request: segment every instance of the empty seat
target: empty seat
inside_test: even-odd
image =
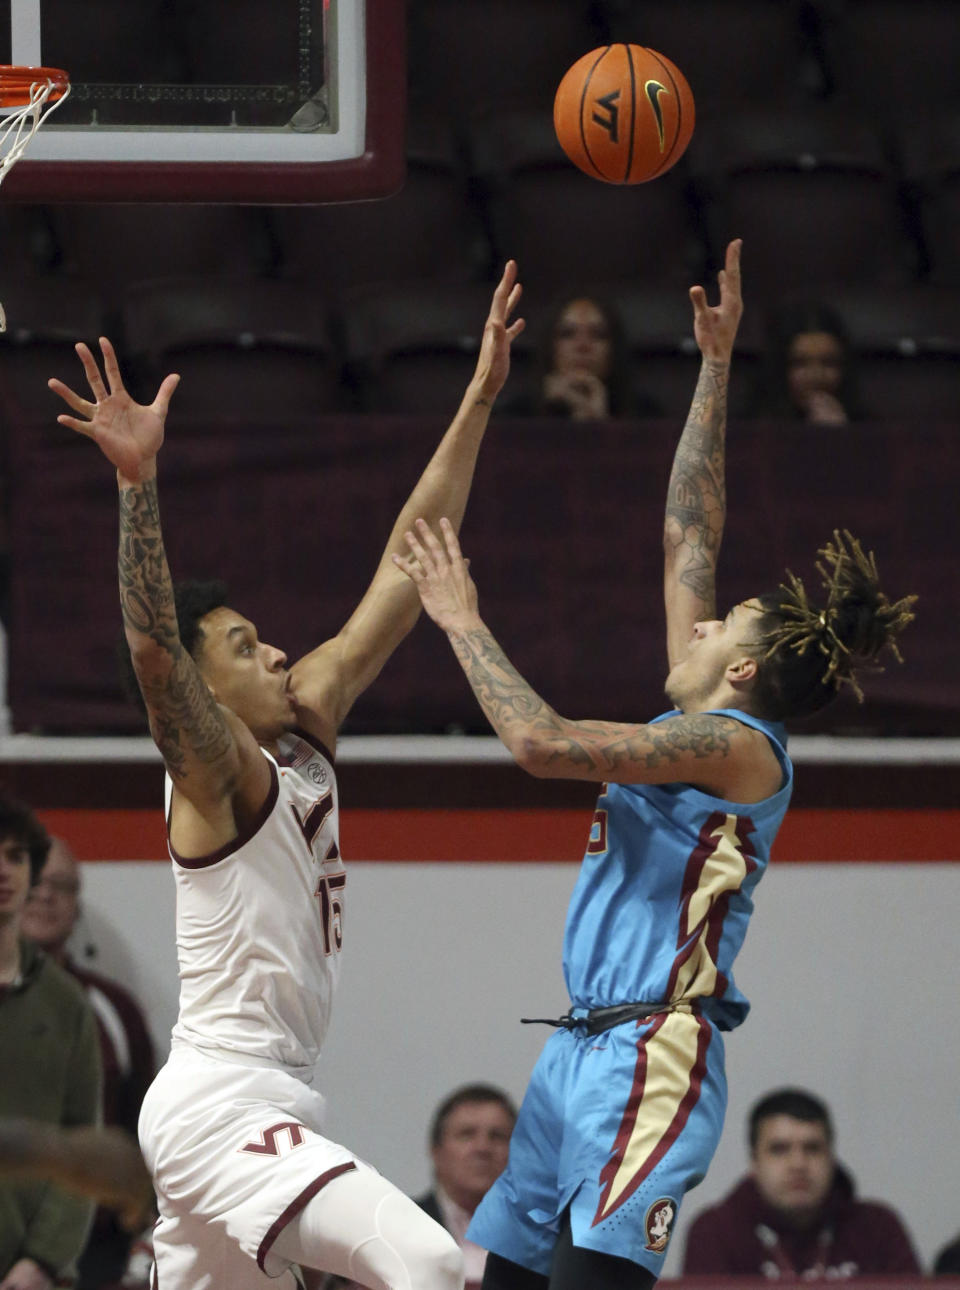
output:
[[[476,366],[480,342],[490,302],[491,289],[480,285],[458,286],[413,282],[361,288],[345,293],[341,304],[346,358],[364,410],[391,413],[436,413],[453,416]],[[512,346],[510,388],[521,385],[529,352],[523,334]]]
[[[54,421],[57,414],[67,410],[47,386],[47,379],[55,376],[85,392],[86,382],[74,349],[75,342],[83,340],[96,349],[96,340],[105,330],[105,307],[97,286],[88,282],[64,281],[49,276],[30,280],[13,280],[0,283],[0,293],[7,319],[7,330],[0,338],[0,398],[5,403],[7,416]]]
[[[870,124],[828,109],[806,109],[802,112],[750,114],[717,118],[702,126],[691,145],[690,164],[709,215],[713,261],[721,264],[722,248],[731,236],[744,238],[744,272],[751,291],[772,299],[811,281],[861,282],[910,280],[916,274],[918,253],[902,206],[898,178],[885,154],[880,140]]]
[[[493,110],[477,115],[471,128],[475,161],[498,259],[517,258],[527,288],[551,295],[560,282],[574,280],[601,282],[632,280],[685,283],[701,274],[705,251],[683,161],[653,183],[630,186],[611,185],[586,176],[567,159],[556,140],[549,115],[521,110]]]
[[[667,4],[638,3],[634,0],[602,0],[611,39],[644,45],[666,55],[683,73],[691,87],[696,102],[704,108],[717,105],[774,104],[800,99],[820,85],[807,28],[801,21],[803,5],[795,0],[671,0]]]
[[[327,308],[313,291],[283,282],[215,283],[186,279],[142,283],[128,290],[121,303],[123,343],[136,366],[143,398],[150,398],[166,372],[178,371],[182,379],[175,396],[175,407],[184,414],[209,413],[280,416],[327,412],[341,407],[340,358],[332,338]]]
[[[385,280],[400,281],[419,277],[465,282],[488,271],[489,252],[480,219],[468,193],[465,165],[449,123],[438,118],[422,118],[409,131],[406,180],[400,193],[378,201],[312,206],[285,206],[273,208],[273,216],[281,250],[283,275],[309,279],[326,287],[345,287]]]
[[[925,252],[927,275],[931,282],[946,285],[960,286],[960,241],[957,231],[960,226],[960,112],[955,110],[902,121],[897,133],[902,162],[910,181],[910,190],[916,201],[918,218]]]
[[[960,27],[955,0],[833,0],[837,54],[832,74],[838,91],[865,112],[893,121],[921,99],[927,108],[957,104],[957,68],[960,63]]]
[[[591,5],[582,0],[425,0],[411,0],[409,50],[411,103],[416,110],[423,108],[463,117],[479,102],[529,104],[549,112],[558,83],[571,63],[600,43],[600,34],[591,20]]]
[[[71,204],[65,203],[51,208],[62,273],[98,280],[111,287],[162,276],[176,277],[187,274],[233,278],[257,275],[270,267],[275,253],[265,208],[229,205],[153,204]]]

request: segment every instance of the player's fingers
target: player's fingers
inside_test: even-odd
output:
[[[49,378],[48,383],[48,388],[64,400],[74,410],[91,418],[95,411],[95,405],[88,400],[83,398],[57,378]]]
[[[162,418],[166,416],[171,398],[180,380],[179,374],[169,374],[163,381],[154,400],[152,407],[155,413]]]
[[[434,566],[438,567],[444,562],[444,550],[439,540],[426,520],[419,518],[416,522],[421,539],[425,545]]]
[[[425,571],[429,565],[432,569],[432,561],[430,556],[415,534],[411,530],[407,530],[404,536],[411,554],[412,561],[419,562]]]
[[[699,318],[705,314],[708,307],[707,302],[706,293],[703,287],[698,285],[690,288],[689,296],[694,309],[695,317]]]
[[[734,239],[727,247],[725,259],[725,268],[721,275],[721,287],[738,294],[740,290],[740,256],[742,245],[742,239]]]
[[[462,552],[455,529],[447,517],[442,517],[440,521],[441,532],[445,543],[448,558],[452,564],[463,561]]]
[[[512,288],[507,302],[506,311],[507,318],[512,314],[520,300],[522,293],[522,284],[516,282]]]
[[[75,347],[84,369],[92,393],[97,402],[107,398],[107,392],[98,366],[89,348],[83,342],[79,342]]]
[[[111,394],[125,391],[115,351],[111,343],[107,337],[101,335],[99,342],[104,361],[104,369]]]
[[[511,343],[525,328],[526,324],[524,318],[519,318],[514,321],[508,329],[506,333],[507,338]]]
[[[425,575],[422,566],[414,556],[404,557],[396,553],[392,553],[392,561],[399,569],[416,583],[422,581]]]
[[[95,437],[90,423],[79,420],[61,413],[57,418],[58,423],[63,425],[89,437],[93,438]]]

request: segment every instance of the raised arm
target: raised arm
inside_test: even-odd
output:
[[[241,764],[236,740],[240,723],[217,704],[194,662],[180,641],[170,574],[161,533],[157,486],[157,455],[163,442],[165,417],[179,376],[166,376],[151,406],[137,404],[125,389],[113,347],[105,337],[100,340],[106,384],[91,350],[82,343],[77,346],[93,399],[85,399],[56,378],[48,384],[77,415],[60,414],[59,422],[92,439],[117,470],[120,527],[118,562],[120,600],[125,633],[148,714],[152,735],[178,790],[203,812],[216,811],[232,792]],[[253,740],[245,728],[240,735]]]
[[[338,634],[292,666],[291,673],[301,721],[332,748],[336,732],[355,700],[374,679],[416,621],[421,607],[416,590],[393,563],[393,555],[406,551],[404,535],[419,515],[434,523],[444,514],[459,531],[473,478],[476,460],[493,404],[509,373],[511,344],[524,327],[523,319],[510,320],[521,295],[516,263],[510,260],[494,293],[484,329],[477,365],[456,415],[396,519],[374,577],[356,610]]]
[[[688,782],[730,800],[751,801],[767,796],[768,788],[756,788],[756,732],[731,718],[711,713],[684,714],[652,725],[566,719],[542,699],[512,665],[478,613],[476,589],[451,524],[441,519],[440,539],[422,519],[407,536],[408,554],[394,561],[415,584],[427,613],[446,633],[476,698],[501,741],[525,770],[538,777],[633,783]]]
[[[740,283],[740,240],[735,240],[727,247],[725,269],[719,274],[720,304],[709,307],[703,286],[691,287],[695,334],[702,356],[701,370],[689,414],[676,450],[668,487],[663,539],[665,560],[664,588],[669,662],[671,667],[684,656],[695,622],[716,619],[715,575],[726,515],[725,468],[725,433],[727,413],[727,391],[733,346],[742,310]]]

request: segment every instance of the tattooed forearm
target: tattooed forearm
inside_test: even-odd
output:
[[[156,480],[153,479],[137,487],[127,487],[120,491],[120,531],[118,565],[121,607],[125,627],[150,639],[169,650],[179,641],[171,581],[161,535]]]
[[[187,776],[190,760],[212,765],[228,752],[233,741],[220,710],[195,663],[180,642],[171,578],[162,541],[156,480],[152,479],[138,486],[121,488],[118,569],[122,615],[138,678],[150,716],[151,733],[174,779]],[[154,649],[137,648],[137,638],[151,642]]]
[[[451,635],[451,643],[476,697],[496,733],[516,757],[533,741],[548,739],[552,745],[557,741],[554,754],[581,765],[591,765],[590,760],[575,739],[566,736],[566,723],[540,697],[514,667],[490,632],[484,628],[461,635]]]
[[[558,715],[519,674],[486,627],[461,634],[451,633],[453,648],[480,705],[501,740],[531,771],[580,778],[642,780],[646,771],[657,773],[683,759],[725,758],[731,753],[732,741],[744,727],[732,718],[703,713],[684,716],[651,726],[591,721],[568,721]]]
[[[704,361],[688,417],[676,451],[668,489],[665,523],[665,547],[678,571],[678,580],[689,588],[712,610],[714,606],[713,580],[726,514],[725,475],[725,433],[729,369],[726,363]]]

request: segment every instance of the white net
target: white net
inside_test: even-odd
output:
[[[20,159],[40,127],[49,116],[68,97],[70,86],[47,79],[34,82],[30,85],[28,101],[12,110],[0,123],[0,185],[9,171]],[[6,319],[2,304],[0,304],[0,332],[6,331]],[[59,90],[58,97],[50,97]]]

